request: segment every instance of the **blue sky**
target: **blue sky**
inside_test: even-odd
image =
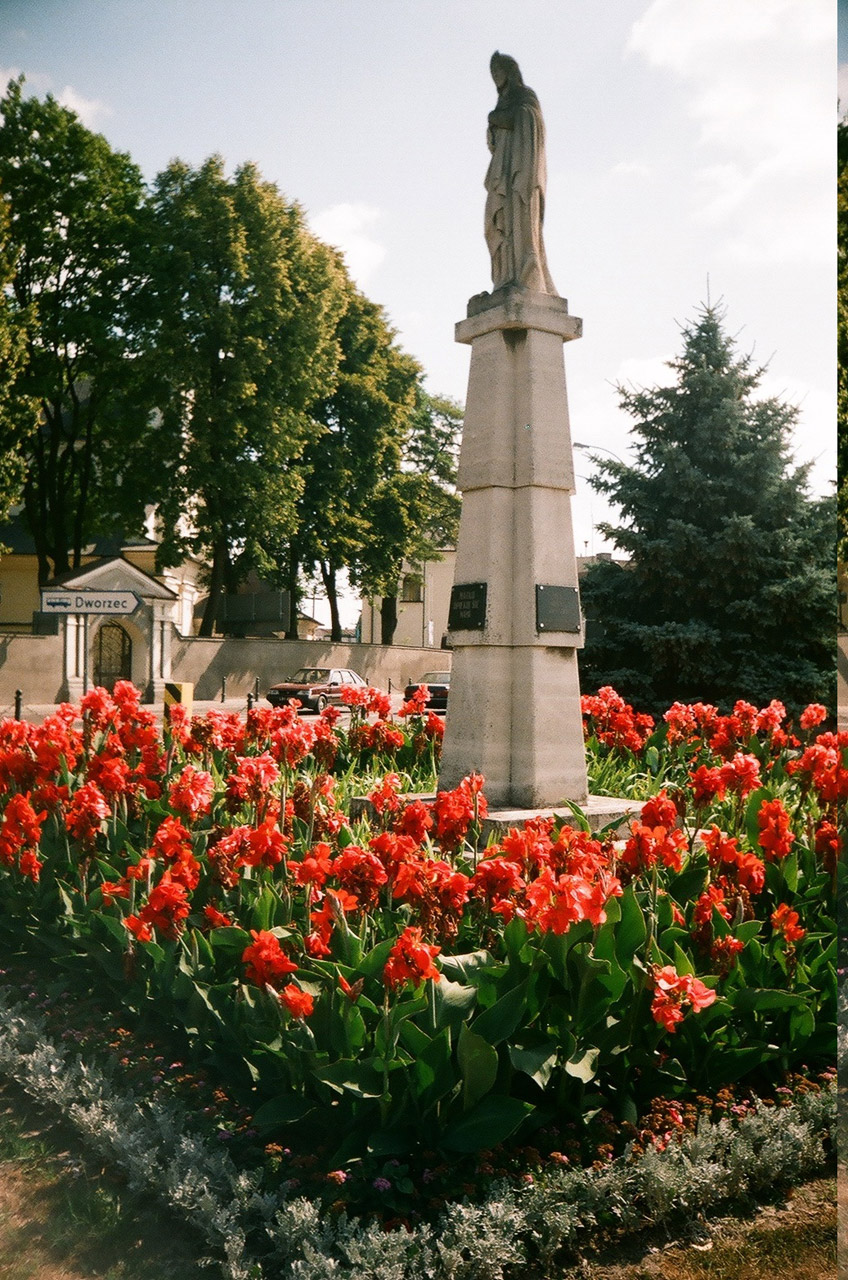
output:
[[[4,0],[0,7],[0,68],[4,79],[23,71],[33,93],[53,92],[152,176],[177,155],[194,164],[219,151],[231,168],[248,159],[303,207],[317,234],[341,246],[362,289],[385,307],[403,345],[424,363],[430,388],[464,400],[469,350],[453,343],[453,328],[470,297],[491,285],[482,230],[486,116],[496,98],[487,63],[495,48],[514,56],[540,99],[547,124],[549,177],[545,237],[554,282],[584,323],[584,338],[565,348],[573,438],[627,454],[629,419],[618,409],[614,383],[656,384],[680,346],[679,328],[708,296],[722,302],[741,349],[770,364],[764,388],[800,404],[797,459],[814,460],[813,487],[824,493],[835,468],[835,191],[836,7],[829,0],[392,0]],[[583,482],[574,504],[577,551],[605,548],[592,526],[608,511]],[[577,471],[587,475],[591,464],[578,452]]]

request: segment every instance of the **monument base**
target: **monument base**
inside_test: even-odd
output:
[[[570,315],[564,298],[508,286],[471,299],[467,318],[457,325],[457,340],[472,347],[458,479],[463,496],[449,624],[453,651],[452,676],[439,783],[440,790],[452,790],[471,771],[484,775],[486,796],[491,806],[536,812],[569,802],[585,805],[588,794],[577,658],[583,639],[571,508],[574,480],[563,349],[563,343],[581,336],[581,321]]]
[[[511,829],[524,827],[529,821],[553,817],[566,826],[577,826],[581,824],[581,817],[585,817],[592,834],[611,828],[616,839],[624,839],[630,834],[630,822],[639,818],[644,802],[625,798],[590,795],[577,814],[571,809],[564,806],[541,809],[537,808],[511,808],[491,809],[482,824],[478,848],[484,848],[490,843],[498,841]],[[379,816],[368,797],[360,796],[351,800],[351,821],[363,817],[375,819]],[[426,804],[433,804],[435,793],[410,793],[402,798],[407,802],[420,801]]]

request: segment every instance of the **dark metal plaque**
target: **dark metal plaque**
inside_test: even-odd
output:
[[[580,633],[580,606],[577,588],[561,586],[536,584],[536,632],[559,632]]]
[[[455,584],[451,592],[448,626],[448,631],[484,630],[486,623],[487,583]]]

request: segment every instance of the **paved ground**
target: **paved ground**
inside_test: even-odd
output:
[[[243,696],[211,701],[195,700],[193,704],[193,714],[201,715],[212,709],[239,713],[245,715],[247,707],[247,699]],[[21,718],[36,724],[42,723],[44,719],[56,709],[55,704],[22,703]],[[14,702],[0,703],[0,719],[14,716]],[[392,709],[396,713],[403,701],[402,693],[394,690],[391,695]],[[148,704],[161,721],[163,712],[163,704]],[[257,706],[268,708],[270,704],[261,695]]]

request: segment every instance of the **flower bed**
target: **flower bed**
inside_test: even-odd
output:
[[[392,721],[383,694],[351,694],[351,717],[344,727],[337,711],[302,720],[295,707],[186,720],[177,707],[162,736],[131,685],[118,684],[112,697],[96,689],[77,708],[61,708],[40,727],[5,720],[0,727],[0,905],[5,946],[51,957],[53,968],[126,1013],[133,1034],[175,1037],[180,1060],[233,1100],[219,1129],[261,1147],[265,1182],[325,1188],[317,1204],[425,1218],[439,1212],[447,1195],[472,1194],[478,1177],[523,1176],[534,1151],[541,1167],[601,1158],[691,1128],[699,1103],[733,1087],[731,1106],[786,1085],[787,1073],[828,1068],[835,1053],[836,881],[848,780],[848,735],[820,732],[825,709],[807,708],[794,735],[782,707],[672,707],[659,727],[636,715],[610,689],[584,700],[591,776],[635,776],[648,799],[627,840],[541,820],[476,850],[474,828],[485,814],[484,780],[473,775],[429,806],[403,797],[434,785],[441,722],[414,700]],[[348,801],[363,779],[378,819],[349,821]],[[470,1184],[451,1181],[455,1169],[474,1169]]]

